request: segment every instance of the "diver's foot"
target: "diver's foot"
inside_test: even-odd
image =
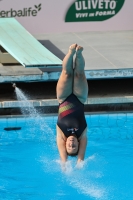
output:
[[[76,55],[81,54],[83,50],[83,47],[79,46],[77,46],[76,49]]]
[[[69,48],[69,53],[73,55],[75,54],[76,50],[77,44],[72,44]]]

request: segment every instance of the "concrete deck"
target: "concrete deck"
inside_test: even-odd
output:
[[[117,98],[119,97],[104,97],[92,98],[88,98],[86,102],[85,101],[85,105],[94,105],[97,104],[95,105],[103,104],[101,105],[106,104],[114,104],[133,103],[133,96],[124,96],[126,97],[121,96],[121,97]],[[58,102],[57,99],[51,99],[53,100],[46,99],[42,99],[40,100],[31,100],[29,101],[31,105],[33,105],[35,107],[55,106],[58,106]],[[0,108],[19,108],[22,103],[21,101],[2,101],[4,102],[0,102]]]
[[[88,80],[93,79],[121,78],[129,77],[133,77],[133,31],[122,31],[120,32],[93,32],[71,33],[48,34],[38,35],[35,36],[37,40],[38,40],[55,55],[62,60],[67,52],[69,47],[72,43],[76,43],[84,47],[84,51],[83,54],[85,58],[86,64],[85,70],[86,76]],[[53,71],[39,68],[33,69],[27,69],[20,65],[12,66],[4,66],[0,63],[0,83],[15,82],[46,81],[58,80],[60,74],[61,68],[55,68]]]

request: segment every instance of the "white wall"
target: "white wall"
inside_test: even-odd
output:
[[[34,9],[33,14],[37,16],[25,16],[15,17],[30,33],[35,35],[38,34],[48,33],[67,32],[93,31],[101,31],[128,30],[133,30],[133,0],[125,0],[125,2],[121,10],[113,17],[105,21],[93,22],[71,22],[67,23],[64,21],[65,15],[68,9],[73,2],[74,4],[74,0],[0,0],[0,17],[5,16],[3,17],[7,16],[10,17],[11,13],[11,9],[17,11],[21,15],[22,10],[25,8],[27,11],[27,15],[31,15],[31,11]],[[37,12],[36,10],[37,10],[34,6],[35,5],[39,6],[37,5],[41,4],[41,10]],[[31,6],[31,8],[29,12],[28,10]],[[121,0],[116,0],[119,1]]]

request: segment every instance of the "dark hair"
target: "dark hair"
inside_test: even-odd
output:
[[[72,157],[77,156],[79,151],[79,146],[78,149],[76,153],[68,153],[67,151],[67,155]]]

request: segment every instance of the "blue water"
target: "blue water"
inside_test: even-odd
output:
[[[61,169],[59,156],[56,145],[56,132],[55,128],[57,116],[37,118],[0,118],[0,200],[69,200],[77,199],[90,200],[133,200],[133,186],[132,188],[133,177],[133,113],[120,113],[118,114],[108,114],[86,115],[87,123],[89,127],[88,132],[88,142],[85,160],[81,169],[76,169],[76,158],[68,158],[67,167],[65,172]],[[4,128],[12,126],[21,127],[21,130],[13,131],[5,131]]]

